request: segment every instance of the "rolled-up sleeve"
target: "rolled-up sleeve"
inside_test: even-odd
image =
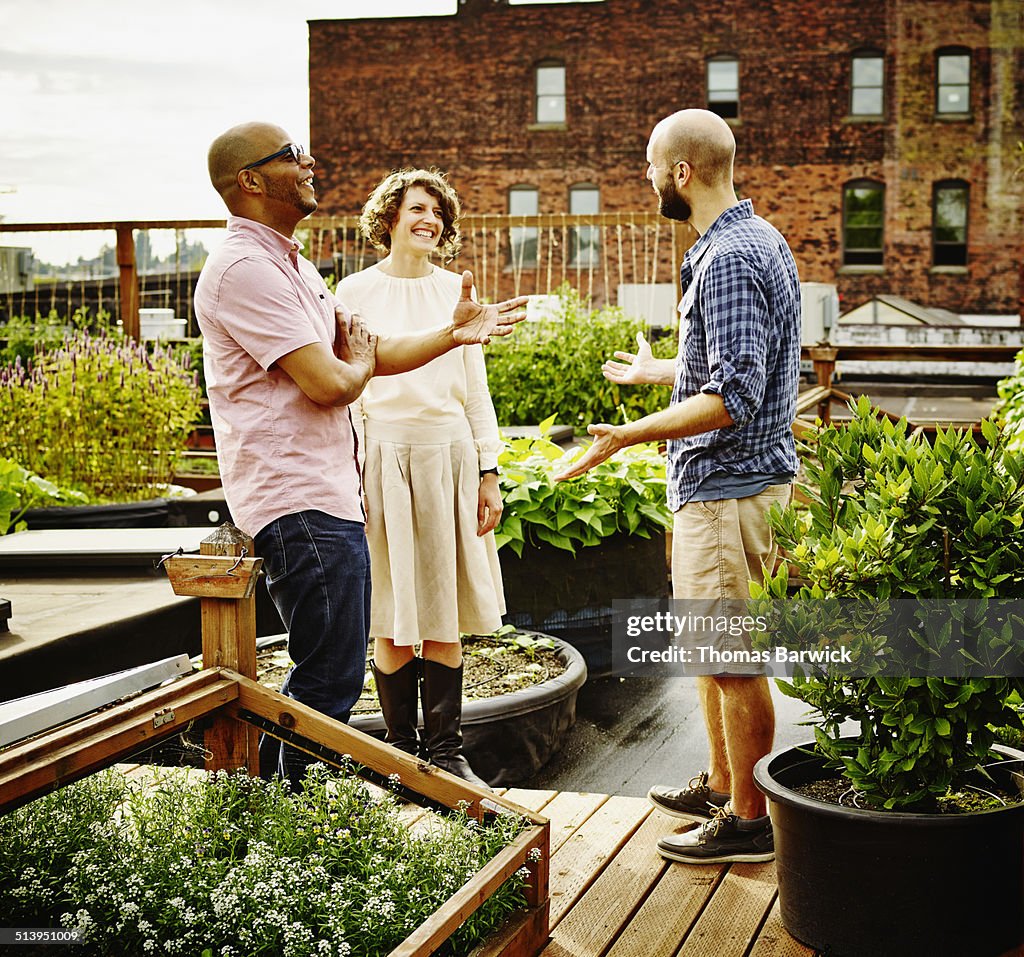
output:
[[[750,422],[760,409],[765,393],[768,343],[771,322],[763,285],[749,262],[741,256],[718,257],[709,265],[700,289],[700,312],[704,316],[709,378],[699,391],[720,395],[735,426],[743,426]]]

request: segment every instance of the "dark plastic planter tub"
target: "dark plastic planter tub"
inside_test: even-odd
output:
[[[808,798],[791,789],[822,777],[823,759],[808,752],[813,744],[780,750],[761,759],[754,769],[757,786],[767,795],[774,831],[780,907],[783,924],[795,938],[832,957],[998,957],[1024,941],[1024,805],[964,814],[922,814],[847,808]],[[1024,770],[1023,754],[1006,751],[1015,758],[989,767],[990,773],[1012,787],[1011,772]]]
[[[587,669],[582,655],[569,644],[554,638],[556,654],[567,667],[563,674],[536,685],[511,693],[466,702],[463,710],[462,727],[465,753],[476,772],[492,786],[515,786],[529,779],[560,750],[565,734],[575,723],[577,693],[587,679]],[[350,726],[380,738],[384,738],[385,728],[382,716],[377,713],[369,715],[355,715]]]

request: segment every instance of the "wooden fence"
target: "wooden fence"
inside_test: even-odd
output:
[[[532,216],[482,215],[464,216],[460,223],[463,243],[459,256],[446,267],[473,270],[478,296],[493,302],[518,295],[544,295],[567,283],[595,305],[616,304],[621,285],[676,284],[679,262],[697,236],[689,225],[671,222],[653,212],[621,212],[586,215],[555,214]],[[129,334],[139,337],[139,308],[172,308],[177,319],[187,319],[186,334],[196,335],[192,296],[198,272],[186,267],[147,273],[136,260],[135,240],[138,231],[174,231],[176,248],[191,231],[224,230],[224,220],[165,220],[76,223],[0,223],[0,244],[30,246],[34,235],[59,232],[111,234],[116,249],[117,275],[90,277],[83,270],[70,265],[64,278],[17,282],[0,277],[0,320],[16,316],[45,316],[52,310],[64,317],[85,305],[94,316],[102,309],[117,318]],[[359,231],[357,217],[314,217],[302,223],[297,232],[307,255],[323,273],[338,278],[376,262],[379,256]]]

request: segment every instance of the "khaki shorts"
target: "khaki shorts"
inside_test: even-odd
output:
[[[730,615],[743,609],[742,602],[750,597],[750,581],[762,582],[764,568],[773,571],[777,556],[777,546],[766,515],[774,503],[784,507],[790,502],[792,488],[789,484],[771,486],[758,495],[737,499],[687,503],[674,514],[672,550],[673,599],[685,601],[687,610],[699,615]],[[683,634],[680,643],[692,649],[693,674],[764,674],[764,664],[744,660],[751,652],[749,633],[737,635],[724,630]]]

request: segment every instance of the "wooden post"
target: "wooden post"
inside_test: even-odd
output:
[[[810,347],[809,351],[818,385],[830,390],[834,374],[838,348],[831,346],[820,344]],[[818,418],[827,425],[830,421],[831,401],[830,393],[818,404]]]
[[[201,598],[202,642],[204,668],[226,667],[254,680],[256,676],[256,641],[255,596],[239,599]],[[231,769],[245,767],[253,776],[259,773],[258,746],[258,732],[254,727],[226,718],[217,718],[205,733],[206,765],[208,770],[224,768]],[[224,523],[200,543],[200,555],[230,557],[253,557],[253,539],[230,523]]]
[[[116,245],[117,260],[119,268],[120,310],[120,317],[125,334],[135,340],[140,340],[139,294],[134,239],[134,223],[118,223],[116,227],[117,240]]]

